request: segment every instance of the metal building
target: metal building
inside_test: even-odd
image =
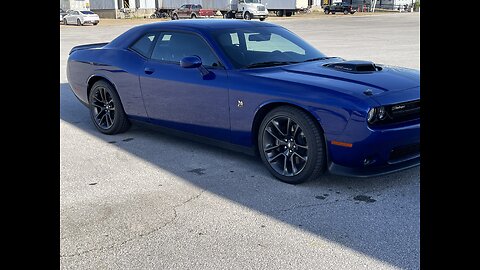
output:
[[[102,18],[113,18],[117,19],[121,18],[150,16],[155,10],[157,0],[90,0],[90,10],[96,13]]]
[[[90,10],[90,0],[60,0],[60,8],[64,10],[64,11],[71,10]]]

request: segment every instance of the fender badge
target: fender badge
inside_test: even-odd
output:
[[[241,100],[237,100],[237,107],[242,108],[244,106],[244,102]]]

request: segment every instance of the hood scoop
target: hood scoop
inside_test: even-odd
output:
[[[352,73],[370,73],[380,71],[383,69],[381,67],[376,65],[372,62],[368,61],[353,60],[351,61],[346,61],[333,63],[329,63],[322,65],[325,67],[331,68],[340,71]]]

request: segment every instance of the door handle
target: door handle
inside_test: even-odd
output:
[[[145,73],[147,74],[151,74],[155,71],[153,70],[155,69],[151,68],[146,67],[144,70]]]

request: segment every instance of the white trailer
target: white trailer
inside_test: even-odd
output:
[[[277,16],[281,17],[285,15],[287,17],[291,16],[297,12],[308,8],[308,0],[262,0],[262,4],[264,4],[269,11],[274,12]]]
[[[185,4],[200,4],[205,9],[213,9],[221,12],[224,18],[251,19],[258,19],[263,20],[268,17],[268,11],[262,1],[266,0],[156,0],[156,8],[160,10],[160,12],[164,12],[170,15],[174,9],[176,9]]]

